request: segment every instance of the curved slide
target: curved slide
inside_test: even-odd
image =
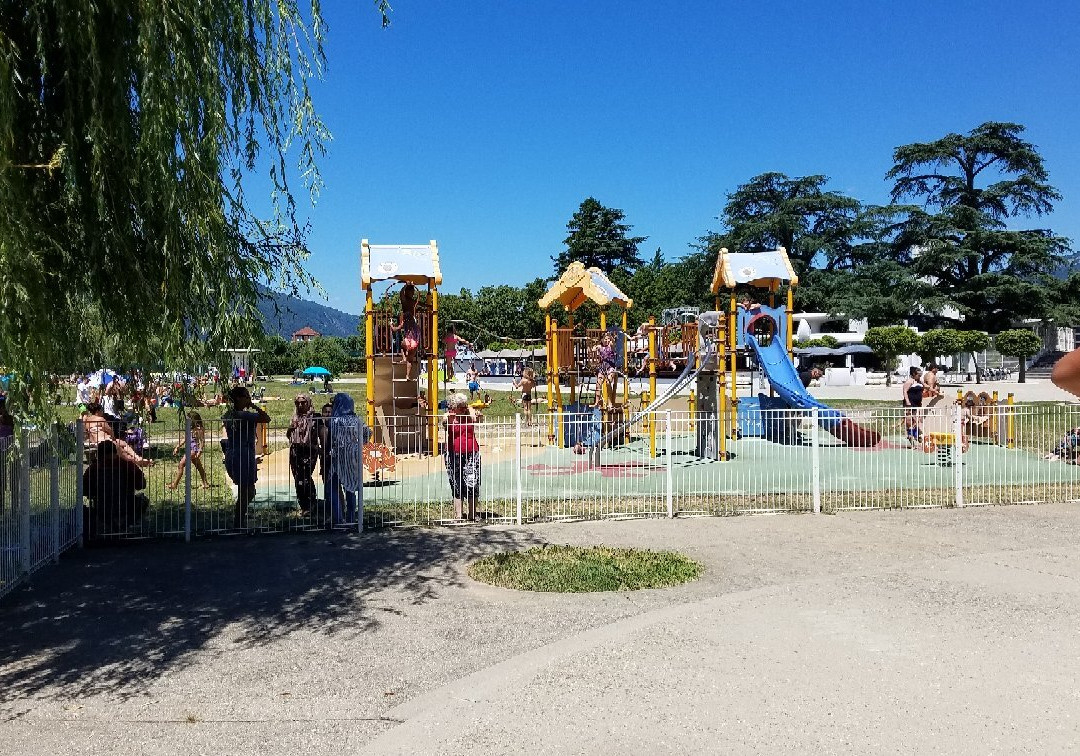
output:
[[[876,445],[881,439],[880,433],[857,425],[840,412],[827,406],[808,393],[801,380],[782,342],[774,338],[768,345],[762,346],[752,334],[747,333],[745,337],[771,386],[790,407],[796,409],[819,409],[819,423],[827,431],[851,447],[870,447]]]
[[[682,372],[671,384],[643,409],[636,413],[628,420],[620,424],[602,437],[600,446],[604,446],[627,427],[633,427],[645,417],[673,398],[683,389],[695,380],[705,366],[709,364],[716,348],[712,343],[708,343],[702,351],[701,361],[696,359],[696,353],[692,352],[686,355],[687,363]]]

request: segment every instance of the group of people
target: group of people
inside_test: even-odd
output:
[[[925,415],[925,410],[936,405],[943,395],[938,378],[939,367],[933,363],[929,363],[925,371],[916,365],[909,368],[909,377],[901,387],[905,434],[909,447],[914,448],[922,443],[922,426]]]
[[[310,397],[300,393],[294,400],[294,412],[286,432],[289,443],[289,461],[300,511],[305,516],[315,515],[319,497],[313,477],[317,467],[324,483],[324,500],[329,508],[330,522],[334,525],[355,522],[357,515],[358,492],[362,483],[361,459],[362,447],[370,435],[370,429],[364,427],[355,412],[353,399],[347,393],[336,393],[331,402],[323,405],[319,413],[315,413]],[[342,499],[345,503],[344,513],[341,507]]]

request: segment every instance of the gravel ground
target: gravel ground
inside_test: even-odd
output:
[[[836,751],[1075,752],[1080,741],[1080,506],[1063,504],[969,509],[612,522],[385,531],[365,535],[246,537],[89,550],[75,554],[0,604],[0,753],[172,754],[419,753],[775,752]],[[545,542],[676,548],[706,564],[703,578],[672,589],[587,595],[527,594],[475,584],[463,570],[478,555]]]

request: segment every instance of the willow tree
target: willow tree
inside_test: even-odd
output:
[[[314,109],[308,84],[322,72],[324,25],[317,0],[302,8],[293,0],[174,0],[168,3],[115,0],[25,0],[6,4],[0,19],[0,362],[13,372],[18,399],[40,400],[44,376],[87,354],[112,356],[100,341],[104,331],[126,361],[183,363],[213,355],[223,345],[248,343],[262,326],[256,307],[261,284],[291,293],[312,283],[302,267],[308,252],[291,179],[298,178],[313,200],[320,186],[316,162],[329,135]],[[249,198],[246,191],[256,173],[268,175],[271,197]],[[386,1],[374,3],[386,22]]]

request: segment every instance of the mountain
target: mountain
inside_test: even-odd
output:
[[[288,340],[294,332],[306,326],[310,327],[326,336],[344,337],[357,335],[361,319],[358,315],[351,314],[314,302],[264,289],[258,306],[264,321],[264,328],[267,333],[275,333]]]

